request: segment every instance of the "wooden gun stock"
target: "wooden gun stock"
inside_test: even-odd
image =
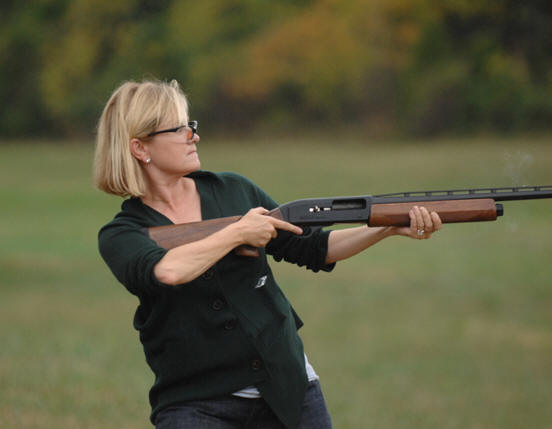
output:
[[[412,207],[416,205],[425,207],[430,212],[434,211],[438,213],[443,223],[473,222],[480,221],[489,221],[496,220],[498,216],[502,214],[502,207],[499,203],[498,206],[493,199],[467,199],[465,200],[455,200],[412,202],[401,203],[375,204],[371,205],[370,217],[368,221],[368,226],[408,226],[410,223],[409,212]]]
[[[168,249],[200,240],[213,234],[233,223],[238,222],[242,216],[233,216],[213,219],[197,222],[151,227],[146,229],[147,235],[161,247]],[[258,257],[259,253],[258,249],[247,245],[243,245],[236,248],[235,251],[238,255],[243,256]],[[280,211],[277,207],[266,215],[282,219]]]

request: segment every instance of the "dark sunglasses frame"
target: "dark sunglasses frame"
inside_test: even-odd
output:
[[[158,134],[172,132],[176,132],[185,127],[189,127],[192,131],[192,135],[187,139],[191,141],[197,132],[198,126],[198,121],[194,120],[188,122],[187,125],[183,125],[169,129],[162,130],[156,131],[153,132],[148,134],[147,137],[152,137]]]

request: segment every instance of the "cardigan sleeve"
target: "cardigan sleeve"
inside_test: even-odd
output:
[[[102,228],[99,233],[99,250],[102,257],[117,279],[133,294],[138,296],[155,293],[163,283],[159,282],[154,273],[154,267],[167,252],[167,250],[156,245],[147,235],[142,232],[139,227],[115,220]]]
[[[335,263],[327,264],[325,263],[328,247],[328,243],[329,231],[324,231],[320,228],[305,227],[303,235],[299,236],[286,231],[278,231],[278,236],[274,239],[270,241],[266,247],[266,252],[271,255],[277,261],[283,260],[287,262],[295,263],[299,266],[303,266],[315,272],[322,271],[331,272],[335,266]]]

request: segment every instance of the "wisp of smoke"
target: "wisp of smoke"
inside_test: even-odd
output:
[[[512,153],[505,153],[505,173],[511,180],[513,186],[528,186],[526,172],[534,162],[534,157],[530,153],[519,151]]]

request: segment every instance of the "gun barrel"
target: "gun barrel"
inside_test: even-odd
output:
[[[492,199],[496,201],[505,201],[535,199],[552,198],[552,186],[542,185],[540,186],[508,187],[506,188],[487,188],[429,191],[416,191],[375,195],[373,198],[373,203],[381,204],[388,203],[413,202],[478,199]]]

